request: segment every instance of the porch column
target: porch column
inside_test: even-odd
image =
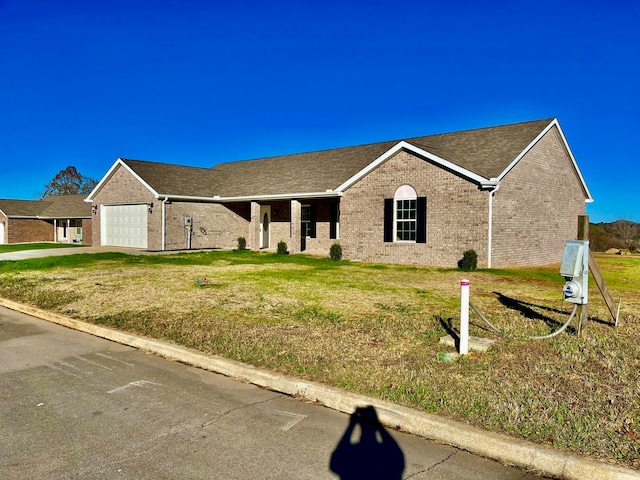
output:
[[[251,202],[250,212],[250,216],[249,237],[247,240],[247,247],[252,250],[256,251],[260,251],[260,204],[257,202]]]
[[[301,233],[302,229],[301,218],[301,203],[296,200],[291,200],[291,208],[290,229],[291,243],[288,247],[289,253],[299,253],[302,251],[301,240]]]

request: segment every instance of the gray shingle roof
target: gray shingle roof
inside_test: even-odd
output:
[[[201,168],[129,159],[120,159],[127,165],[157,193],[161,194],[206,197],[211,197],[215,194],[220,182],[219,177],[209,168]]]
[[[395,145],[398,141],[391,141],[365,145],[259,159],[219,164],[213,167],[213,171],[219,174],[224,180],[217,195],[229,196],[272,195],[294,193],[324,192],[328,189],[333,190],[364,168]]]
[[[222,163],[208,169],[126,159],[121,159],[158,194],[204,197],[244,197],[324,192],[335,189],[360,172],[393,147],[403,141],[484,178],[497,178],[554,119],[545,119],[514,124],[395,140],[349,147],[250,160]]]
[[[442,134],[406,139],[407,142],[485,178],[497,178],[554,119],[544,119],[535,121]]]
[[[36,217],[51,203],[44,201],[25,200],[9,199],[0,199],[0,210],[8,217]]]
[[[547,119],[509,125],[403,139],[364,145],[246,161],[225,163],[214,166],[213,171],[224,175],[225,180],[219,187],[218,196],[272,195],[277,194],[311,192],[323,192],[328,189],[335,189],[362,170],[402,140],[487,179],[498,177],[517,157],[554,119]]]
[[[0,199],[0,210],[8,217],[33,218],[51,219],[56,218],[87,218],[91,217],[91,205],[85,202],[86,195],[62,195],[60,196],[52,196],[42,200],[28,200]]]
[[[42,218],[57,218],[61,219],[66,218],[91,218],[91,205],[83,200],[87,197],[87,194],[81,194],[77,195],[62,195],[49,197],[45,200],[51,204],[45,208],[39,216]]]

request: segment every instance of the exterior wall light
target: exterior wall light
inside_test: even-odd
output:
[[[92,211],[92,215],[96,215],[98,209],[98,205],[96,204],[92,204],[91,211]]]
[[[147,202],[148,212],[150,214],[151,214],[153,210],[153,202],[149,202],[148,204]]]

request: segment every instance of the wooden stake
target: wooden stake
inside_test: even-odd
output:
[[[581,338],[585,337],[584,331],[586,328],[588,320],[588,304],[582,304],[584,305],[579,305],[577,313],[578,322],[577,331],[577,335]],[[582,240],[589,241],[589,217],[586,215],[578,215],[578,231],[577,240]]]

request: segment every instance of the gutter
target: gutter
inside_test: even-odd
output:
[[[500,189],[500,184],[498,180],[493,178],[487,182],[482,184],[482,187],[490,189],[489,192],[488,219],[488,234],[487,257],[487,268],[492,268],[492,254],[493,232],[493,200],[494,194]]]
[[[210,197],[191,196],[181,195],[160,194],[154,195],[159,201],[162,197],[166,201],[197,201],[211,203],[220,203],[246,201],[259,201],[280,200],[310,198],[323,198],[340,197],[344,194],[339,191],[329,189],[323,192],[292,193],[282,194],[263,195],[243,196],[225,197],[217,195]]]
[[[161,219],[161,251],[165,252],[166,248],[166,204],[170,201],[168,195],[162,200]]]
[[[223,197],[214,195],[213,200],[219,202],[255,201],[285,200],[290,199],[317,198],[323,198],[340,197],[344,194],[342,192],[328,189],[324,192],[311,192],[307,193],[285,194],[262,195],[252,196]]]

